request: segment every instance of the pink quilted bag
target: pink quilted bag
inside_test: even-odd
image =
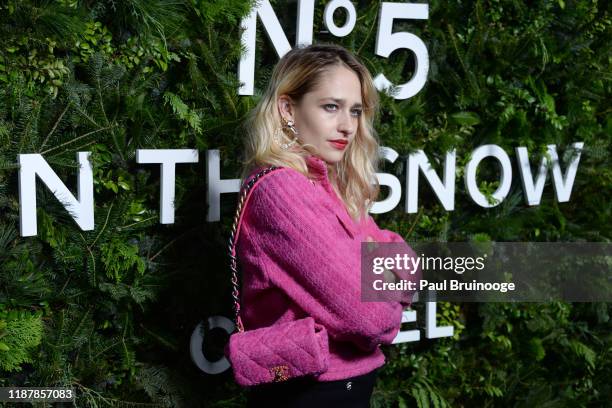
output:
[[[252,386],[260,384],[285,381],[291,378],[307,376],[315,376],[327,371],[329,363],[328,334],[324,326],[315,322],[313,316],[252,330],[245,331],[239,314],[240,310],[236,256],[235,248],[242,219],[242,211],[250,197],[249,192],[259,178],[280,167],[270,166],[257,173],[244,188],[238,206],[230,239],[230,250],[235,318],[237,332],[232,334],[225,350],[226,357],[231,361],[235,381],[242,386]]]
[[[267,327],[236,333],[230,336],[229,347],[229,358],[232,364],[234,377],[237,383],[243,386],[249,386],[271,382],[277,382],[284,381],[290,378],[320,374],[326,371],[328,367],[328,336],[325,327],[315,322],[311,316],[301,319]]]

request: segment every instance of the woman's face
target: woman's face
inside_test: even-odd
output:
[[[357,73],[341,65],[337,65],[330,68],[328,72],[323,75],[317,88],[310,92],[305,94],[299,103],[291,104],[291,99],[285,95],[280,96],[278,102],[281,115],[286,119],[294,121],[294,125],[299,133],[297,137],[302,144],[310,144],[316,147],[320,158],[330,164],[339,162],[342,158],[358,130],[359,118],[362,112],[361,85]]]

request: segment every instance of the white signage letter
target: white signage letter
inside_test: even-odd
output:
[[[412,342],[420,340],[420,330],[410,330],[402,331],[400,330],[395,338],[392,342],[392,344],[397,344],[407,342]],[[416,322],[417,318],[416,311],[412,310],[404,310],[402,316],[401,323]]]
[[[543,190],[546,178],[546,172],[548,161],[547,157],[543,156],[538,170],[535,183],[534,182],[529,159],[528,151],[526,147],[516,147],[515,150],[517,156],[519,171],[527,204],[532,206],[540,203]]]
[[[430,338],[452,337],[454,333],[454,328],[452,325],[444,326],[437,326],[436,318],[436,314],[437,304],[435,301],[427,302],[426,303],[426,322],[425,333],[427,338],[432,339]]]
[[[571,162],[567,165],[566,174],[563,176],[561,171],[558,157],[555,145],[547,145],[548,151],[551,157],[553,166],[552,170],[553,172],[553,184],[558,202],[565,202],[569,201],[581,154],[584,143],[582,142],[576,142],[572,144],[573,150],[577,152],[572,158]]]
[[[220,161],[219,150],[207,150],[207,183],[208,187],[207,194],[207,201],[208,205],[207,220],[209,222],[220,220],[220,195],[223,193],[232,193],[240,191],[241,183],[241,179],[230,179],[222,180],[220,177]]]
[[[473,151],[471,159],[468,163],[465,170],[465,186],[472,200],[482,207],[486,208],[490,208],[500,204],[507,195],[511,187],[512,169],[510,160],[506,152],[501,147],[491,144],[480,146]],[[476,171],[479,164],[483,159],[490,156],[494,157],[501,163],[501,176],[500,185],[496,191],[491,195],[496,203],[490,204],[485,195],[480,192],[476,180]]]
[[[433,169],[425,153],[421,150],[411,153],[408,158],[408,162],[406,180],[407,187],[406,200],[406,213],[416,213],[418,209],[418,194],[419,170],[422,171],[429,184],[447,212],[454,210],[456,155],[456,150],[454,149],[446,153],[443,180],[442,182]]]
[[[414,53],[415,61],[415,71],[412,78],[407,82],[398,86],[399,92],[393,97],[397,99],[407,99],[417,94],[425,84],[429,68],[429,58],[427,48],[423,41],[413,34],[405,32],[392,33],[393,19],[428,19],[428,4],[400,3],[383,2],[380,11],[376,44],[375,54],[387,58],[394,51],[398,49],[408,49]],[[393,85],[381,72],[373,80],[379,92]]]
[[[218,374],[227,370],[231,365],[228,359],[224,356],[213,362],[209,360],[204,356],[203,349],[204,338],[202,334],[204,322],[200,322],[193,331],[190,340],[190,355],[193,362],[199,369],[208,374]],[[209,329],[220,328],[230,335],[234,330],[234,325],[232,321],[226,317],[222,316],[212,316],[208,318],[208,325]]]
[[[272,43],[277,54],[281,59],[291,48],[289,42],[271,5],[269,0],[263,0],[251,10],[251,13],[242,20],[241,25],[242,32],[241,41],[246,50],[239,62],[238,70],[239,80],[242,84],[239,89],[238,95],[253,95],[254,91],[254,80],[255,58],[256,35],[257,17],[259,15],[269,39]],[[296,44],[312,44],[312,38],[314,11],[314,0],[300,0],[298,6]]]
[[[92,152],[77,152],[77,159],[79,163],[78,180],[78,201],[72,194],[65,185],[40,154],[19,154],[18,159],[20,166],[18,177],[19,198],[20,206],[20,236],[37,236],[36,195],[36,174],[62,204],[83,231],[94,230],[93,172],[89,157]]]
[[[163,224],[170,224],[174,223],[175,177],[175,165],[178,163],[198,163],[198,151],[191,149],[138,149],[136,152],[136,162],[143,164],[161,164],[161,170],[160,181],[161,185],[160,206],[160,222]]]
[[[324,11],[324,22],[326,27],[333,36],[340,37],[344,37],[351,33],[356,23],[356,11],[353,3],[348,0],[333,0],[326,4]],[[347,18],[343,27],[338,27],[335,23],[333,18],[334,12],[339,8],[344,8],[347,12]]]
[[[390,191],[388,197],[381,201],[375,202],[371,208],[370,213],[378,214],[379,213],[384,213],[393,210],[400,201],[402,188],[399,179],[394,175],[386,173],[377,173],[376,176],[380,185],[385,185],[389,187]],[[379,152],[380,156],[389,162],[394,163],[398,156],[398,153],[393,149],[386,147],[380,147]]]

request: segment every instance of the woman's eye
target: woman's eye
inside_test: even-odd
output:
[[[327,104],[323,106],[328,110],[331,110],[327,108],[332,107],[337,108],[337,105],[333,104]]]
[[[334,104],[328,104],[324,105],[325,109],[329,111],[336,112],[337,110],[338,105]],[[362,112],[362,110],[360,109],[354,109],[353,111],[352,109],[352,114],[354,117],[358,117],[361,116]]]

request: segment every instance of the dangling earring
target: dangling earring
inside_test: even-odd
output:
[[[295,127],[292,120],[287,121],[284,117],[281,116],[282,122],[283,120],[284,126],[282,127],[278,127],[275,129],[274,138],[277,143],[284,149],[287,149],[294,145],[298,140],[297,136],[299,133]],[[288,143],[282,143],[282,136],[287,137],[284,131],[283,132],[283,127],[289,128],[293,133],[293,139]]]

